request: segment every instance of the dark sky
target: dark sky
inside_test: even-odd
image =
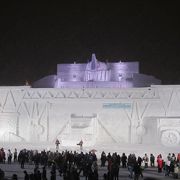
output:
[[[56,74],[56,65],[59,63],[72,63],[76,60],[78,62],[87,62],[92,52],[96,53],[98,60],[119,61],[117,60],[128,61],[140,61],[140,72],[153,75],[162,80],[164,84],[176,84],[180,83],[180,25],[179,6],[177,1],[163,1],[160,3],[145,0],[139,1],[116,1],[119,3],[100,1],[78,1],[74,0],[73,3],[65,4],[56,3],[52,4],[38,3],[34,4],[29,1],[28,2],[14,1],[14,3],[1,4],[0,11],[0,85],[23,85],[26,79],[32,82],[50,74]]]

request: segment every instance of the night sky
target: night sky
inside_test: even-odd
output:
[[[73,3],[65,4],[60,2],[52,4],[38,3],[15,1],[12,3],[2,4],[0,7],[0,85],[24,85],[25,81],[33,82],[47,75],[56,74],[56,65],[59,63],[87,62],[92,53],[96,53],[97,60],[116,61],[139,61],[141,73],[152,75],[162,80],[163,84],[180,84],[180,26],[179,5],[174,1],[161,1],[161,3],[143,0],[141,1],[116,1],[119,3],[100,1],[78,1],[74,0]]]

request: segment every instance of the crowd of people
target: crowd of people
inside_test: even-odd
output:
[[[9,163],[7,164],[15,163],[19,163],[21,168],[24,169],[24,180],[47,180],[47,168],[51,169],[50,170],[50,176],[51,180],[55,180],[57,175],[63,177],[64,180],[80,180],[80,175],[85,177],[85,179],[92,180],[98,180],[99,175],[98,168],[98,160],[95,152],[84,153],[82,152],[63,151],[59,152],[57,149],[55,152],[49,151],[42,151],[22,149],[18,153],[16,148],[13,152],[9,149],[6,153],[2,147],[0,150],[0,163]],[[160,173],[165,172],[165,176],[169,176],[171,172],[174,177],[179,174],[180,160],[180,154],[176,155],[173,153],[169,153],[164,159],[160,153],[156,158],[153,154],[145,154],[141,157],[134,154],[127,155],[124,153],[121,155],[115,152],[114,154],[109,153],[107,154],[103,151],[100,158],[100,166],[106,168],[107,167],[103,176],[105,180],[117,180],[119,176],[119,168],[127,168],[130,178],[134,178],[134,180],[137,180],[141,177],[143,177],[143,170],[149,167],[157,167],[157,171]],[[26,168],[26,164],[34,164],[34,172],[29,174],[27,173]],[[4,179],[2,178],[5,177],[5,173],[0,168],[0,179]],[[12,179],[18,179],[18,175],[13,173]],[[40,167],[43,167],[41,171],[40,172]]]

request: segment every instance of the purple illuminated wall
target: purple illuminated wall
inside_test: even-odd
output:
[[[92,54],[91,60],[87,63],[76,64],[78,63],[70,64],[57,64],[57,75],[53,75],[52,77],[46,77],[34,83],[33,87],[37,87],[40,88],[44,87],[65,88],[117,88],[140,87],[145,87],[149,86],[153,84],[161,84],[161,81],[157,79],[152,76],[141,74],[139,72],[139,62],[120,62],[122,61],[111,63],[105,63],[97,60],[95,54]]]

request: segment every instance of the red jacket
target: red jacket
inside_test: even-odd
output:
[[[159,157],[157,159],[157,163],[159,168],[163,168],[163,159]]]

